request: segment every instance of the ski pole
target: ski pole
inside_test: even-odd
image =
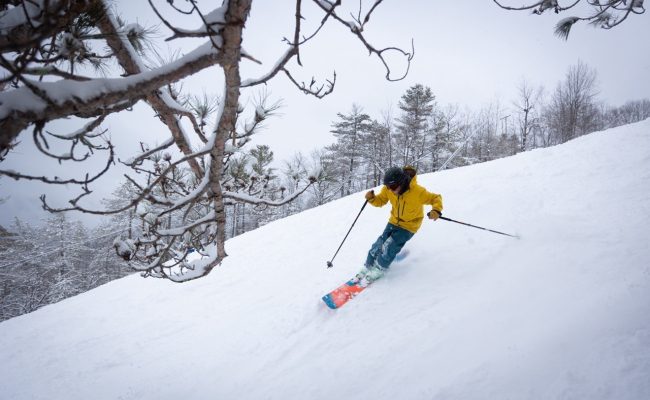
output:
[[[519,238],[519,236],[501,232],[494,230],[482,227],[459,221],[449,218],[441,216],[438,218],[448,221],[453,222],[467,226],[499,234],[512,237]]]
[[[329,268],[334,267],[332,263],[348,236],[355,224],[368,202],[368,200],[366,200],[363,205],[359,213],[355,219],[336,252],[330,261],[327,262],[327,268]]]

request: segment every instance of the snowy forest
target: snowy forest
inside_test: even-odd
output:
[[[0,320],[27,313],[133,272],[180,282],[205,276],[226,257],[225,240],[276,220],[380,184],[383,171],[391,165],[412,165],[421,173],[485,162],[538,148],[560,144],[588,133],[650,118],[650,99],[633,99],[621,106],[611,106],[598,96],[598,72],[582,61],[571,67],[554,89],[535,85],[535,77],[512,83],[519,93],[516,98],[497,100],[475,111],[462,104],[449,104],[436,97],[435,83],[414,84],[395,101],[396,109],[370,111],[362,104],[353,103],[332,117],[331,128],[335,143],[308,154],[297,153],[291,160],[276,160],[271,147],[255,144],[254,135],[278,111],[279,105],[262,94],[250,111],[243,108],[239,90],[263,85],[277,75],[284,75],[303,93],[320,98],[334,90],[336,76],[307,84],[292,74],[291,68],[300,63],[300,50],[327,23],[344,25],[386,69],[387,80],[397,80],[386,53],[395,52],[410,64],[413,53],[396,47],[381,48],[368,42],[364,30],[380,1],[350,22],[339,2],[315,1],[312,5],[321,15],[310,25],[297,18],[285,52],[268,72],[258,79],[241,79],[239,64],[258,61],[241,48],[243,27],[251,7],[251,1],[225,1],[223,6],[205,12],[193,0],[179,5],[169,2],[167,9],[151,4],[173,40],[202,38],[206,42],[172,61],[152,60],[147,43],[151,30],[122,20],[103,0],[76,2],[7,2],[0,4],[0,131],[0,163],[11,156],[20,141],[30,141],[41,157],[79,164],[104,155],[106,168],[94,175],[53,177],[0,168],[0,187],[5,188],[16,180],[33,180],[53,185],[77,185],[82,193],[65,208],[52,207],[43,195],[43,207],[54,214],[39,224],[16,219],[12,225],[0,229]],[[102,175],[118,161],[114,147],[102,126],[106,118],[120,113],[126,119],[131,108],[140,101],[147,102],[165,126],[167,138],[163,143],[143,143],[119,163],[131,171],[105,201],[103,210],[87,209],[82,202]],[[182,92],[177,82],[213,65],[223,68],[224,92],[215,99]],[[599,9],[581,18],[608,29],[639,11],[637,2],[611,2],[609,18]],[[106,215],[101,225],[91,230],[75,220],[74,212]],[[79,125],[69,133],[54,133],[46,128],[49,122],[71,117]],[[188,30],[172,24],[174,13],[193,15],[200,27]],[[205,255],[203,264],[188,266],[184,259],[195,251]],[[555,33],[566,36],[577,20],[559,23]],[[546,1],[527,8],[542,13],[549,9]],[[62,15],[54,24],[47,16]],[[296,14],[301,13],[302,2],[298,1]]]

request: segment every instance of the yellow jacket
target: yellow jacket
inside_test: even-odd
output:
[[[375,207],[381,207],[390,201],[392,208],[389,223],[405,229],[413,233],[417,232],[421,225],[424,217],[423,206],[427,204],[431,205],[433,210],[441,212],[443,207],[441,195],[429,192],[423,187],[417,184],[417,177],[413,177],[410,182],[409,189],[401,195],[396,195],[384,185],[379,194],[368,202]]]

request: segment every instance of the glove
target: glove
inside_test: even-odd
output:
[[[369,190],[365,195],[365,199],[369,201],[370,201],[375,198],[374,190]]]
[[[442,212],[440,211],[435,210],[431,210],[427,215],[429,219],[436,220],[442,215]]]

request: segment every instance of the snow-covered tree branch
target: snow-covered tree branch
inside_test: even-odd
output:
[[[43,208],[53,212],[72,210],[96,214],[115,214],[129,210],[140,218],[142,227],[139,237],[118,238],[115,242],[117,253],[146,275],[185,281],[206,275],[225,258],[226,205],[247,204],[255,207],[280,206],[290,202],[314,184],[315,177],[302,176],[294,181],[290,191],[275,182],[272,175],[238,161],[252,137],[279,106],[264,95],[257,100],[251,117],[247,118],[242,105],[242,90],[262,85],[279,76],[288,78],[301,91],[320,98],[334,91],[336,74],[320,83],[314,76],[308,84],[296,78],[290,67],[292,60],[302,67],[300,51],[330,22],[343,24],[362,45],[385,66],[387,79],[395,80],[385,56],[386,52],[398,52],[410,64],[414,52],[393,47],[381,48],[372,44],[364,34],[372,14],[383,1],[376,1],[365,14],[360,3],[350,22],[340,16],[341,2],[297,0],[287,12],[295,13],[295,24],[284,42],[287,47],[262,77],[242,79],[241,63],[262,63],[242,48],[252,0],[224,0],[220,6],[205,10],[194,0],[182,2],[148,1],[170,42],[176,44],[187,38],[205,40],[172,61],[153,63],[146,43],[151,39],[152,29],[124,21],[108,0],[18,0],[0,4],[0,163],[8,156],[19,142],[31,139],[42,157],[81,164],[84,178],[41,175],[1,168],[0,174],[19,180],[28,179],[54,184],[78,185],[81,193],[66,207],[53,206],[42,196]],[[151,147],[144,144],[125,155],[117,154],[109,138],[121,134],[104,127],[105,118],[126,118],[132,107],[142,101],[152,108],[166,129],[160,144]],[[115,208],[98,210],[83,206],[81,200],[93,194],[93,187],[118,160],[131,171],[125,177],[132,192]],[[224,83],[215,98],[196,103],[197,95],[180,93],[175,85],[190,76],[207,70]],[[73,117],[81,125],[70,132],[60,132],[52,128],[53,121]],[[305,32],[304,9],[310,5],[321,17],[311,32]],[[106,167],[94,175],[85,171],[84,161],[104,156]],[[171,16],[193,17],[194,27],[186,28]],[[62,143],[69,147],[66,152],[55,151]]]

